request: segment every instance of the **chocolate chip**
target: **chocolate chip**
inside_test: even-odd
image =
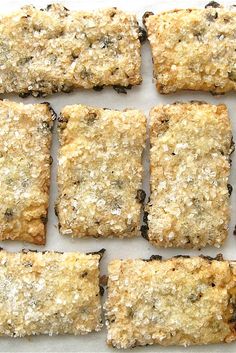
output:
[[[152,255],[152,257],[151,255],[149,259],[143,259],[143,261],[148,262],[158,260],[156,261],[161,261],[162,260],[162,256],[158,255]]]
[[[52,117],[52,120],[56,120],[57,118],[57,114],[56,113],[49,102],[41,102],[43,103],[39,103],[42,104],[47,105]]]
[[[141,43],[145,42],[147,38],[147,33],[144,28],[143,29],[140,25],[139,27],[139,31],[138,35],[140,42]]]
[[[88,114],[87,123],[87,125],[91,126],[91,125],[95,124],[94,123],[97,119],[97,114],[92,112]]]
[[[146,194],[144,190],[140,189],[138,189],[137,192],[136,198],[140,203],[144,203],[146,196]]]
[[[99,255],[100,256],[100,260],[101,260],[106,250],[106,249],[103,248],[98,251],[96,252],[91,252],[85,253],[88,255]]]
[[[234,236],[236,236],[236,225],[235,225],[233,233]]]
[[[235,143],[233,139],[233,137],[231,137],[230,151],[231,149],[230,156],[235,150]]]
[[[104,85],[99,86],[98,84],[98,86],[94,86],[93,89],[95,91],[99,92],[103,90],[104,86]]]
[[[154,15],[154,13],[149,11],[146,11],[142,17],[143,24],[145,25],[146,21],[146,19],[150,16]]]
[[[215,258],[210,256],[202,255],[198,256],[200,257],[207,260],[211,262],[212,261],[214,260],[219,261],[223,261],[224,259],[223,260],[223,255],[219,253],[220,254],[217,254]]]
[[[112,47],[113,43],[113,39],[108,35],[103,36],[100,40],[101,42],[101,47],[102,49],[107,48],[108,48]]]
[[[91,72],[84,67],[81,71],[80,74],[81,79],[87,79],[91,76]]]
[[[58,122],[61,123],[67,123],[68,121],[69,120],[62,115],[59,115],[58,118]]]
[[[33,56],[28,56],[30,57],[24,57],[20,59],[19,58],[18,64],[20,65],[24,65],[29,62],[33,59]]]
[[[208,21],[212,22],[216,19],[218,18],[218,14],[216,11],[215,14],[208,13],[206,17]]]
[[[228,76],[230,80],[236,82],[236,70],[233,69],[232,71],[228,73]]]
[[[71,86],[66,85],[62,85],[61,90],[62,92],[67,93],[71,93],[73,91],[73,87]]]
[[[188,255],[177,255],[173,256],[173,258],[190,258],[190,256]]]
[[[103,296],[104,295],[104,291],[105,291],[103,287],[100,285],[99,288],[100,295]]]
[[[26,98],[31,94],[28,92],[21,92],[20,94],[19,92],[19,97],[22,98]]]
[[[120,94],[120,93],[125,94],[127,94],[127,88],[128,90],[132,88],[132,85],[125,86],[115,85],[114,84],[113,88],[116,92]]]
[[[145,239],[149,240],[148,235],[148,229],[149,231],[148,222],[148,212],[145,211],[143,217],[143,223],[144,223],[141,227],[140,229],[142,237]]]
[[[209,2],[206,6],[205,4],[205,8],[209,7],[218,8],[222,6],[218,3],[214,1]]]
[[[13,216],[13,210],[11,208],[7,208],[4,214],[4,215],[9,221]]]
[[[44,215],[42,215],[41,214],[40,219],[44,225],[46,225],[48,220],[48,217]]]
[[[232,306],[233,308],[233,312],[231,318],[229,319],[229,323],[235,323],[236,321],[236,306],[234,303]]]
[[[231,184],[227,184],[227,185],[229,196],[231,196],[233,189],[232,185]]]
[[[85,278],[88,274],[88,272],[86,271],[82,273],[81,276],[83,278]]]
[[[55,216],[56,215],[58,218],[58,209],[56,204],[54,207]]]

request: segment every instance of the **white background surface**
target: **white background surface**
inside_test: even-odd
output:
[[[233,229],[236,222],[235,212],[236,196],[236,185],[235,181],[236,173],[236,151],[233,157],[233,166],[230,183],[234,188],[231,198],[232,216],[228,239],[223,247],[219,249],[213,248],[206,248],[201,251],[196,251],[177,249],[157,249],[153,247],[143,238],[121,240],[115,239],[72,239],[68,237],[59,235],[57,225],[57,219],[54,213],[54,205],[57,194],[56,180],[57,166],[57,141],[56,130],[54,127],[52,154],[54,161],[52,167],[49,215],[46,246],[33,246],[28,244],[16,242],[5,242],[0,245],[10,251],[16,251],[25,248],[42,250],[77,251],[96,251],[102,248],[107,249],[102,262],[101,272],[106,275],[107,263],[113,258],[133,258],[138,257],[147,258],[154,254],[159,254],[166,258],[179,254],[197,255],[201,253],[214,256],[221,251],[226,259],[236,259],[236,238],[233,234]],[[234,136],[236,140],[236,95],[232,93],[224,96],[214,97],[209,93],[185,92],[164,96],[157,93],[152,78],[152,65],[150,48],[147,41],[142,48],[142,67],[143,83],[138,87],[133,87],[126,95],[117,93],[111,88],[107,88],[100,92],[82,90],[78,90],[69,94],[56,94],[46,98],[32,98],[22,99],[12,95],[2,97],[26,103],[49,101],[57,114],[64,105],[81,103],[90,105],[117,109],[136,108],[143,110],[148,115],[149,109],[155,105],[171,103],[175,101],[202,100],[215,104],[224,103],[228,106],[233,128]],[[48,337],[44,336],[18,339],[0,338],[0,352],[113,352],[117,350],[106,347],[106,332],[105,327],[101,332],[84,336],[60,336]],[[77,10],[93,10],[99,8],[116,6],[121,9],[137,14],[140,24],[143,13],[147,11],[159,12],[168,9],[194,7],[204,7],[209,0],[165,0],[161,1],[149,0],[72,0],[62,2],[67,8]],[[132,352],[236,352],[236,342],[229,345],[216,345],[196,347],[171,347],[151,346],[132,349]],[[5,13],[17,9],[25,4],[32,4],[40,8],[46,7],[50,0],[9,0],[1,4],[1,12]],[[224,5],[232,5],[233,1],[223,0]],[[145,176],[145,182],[148,186],[148,175],[146,171]]]

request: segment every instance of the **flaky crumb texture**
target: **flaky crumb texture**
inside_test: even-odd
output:
[[[218,8],[208,7],[205,9],[194,9],[176,10],[148,16],[145,21],[151,46],[154,63],[154,73],[158,90],[162,93],[169,93],[184,89],[210,91],[214,93],[222,93],[236,90],[236,42],[235,38],[236,22],[236,13],[223,8]]]
[[[25,253],[8,253],[2,250],[0,253],[0,335],[15,337],[44,334],[50,335],[57,334],[85,334],[94,330],[98,331],[101,327],[101,311],[99,291],[99,255],[88,255],[77,253],[56,253],[52,252],[40,253],[31,252]]]
[[[201,248],[207,245],[213,245],[217,247],[223,244],[227,235],[230,215],[229,200],[229,191],[227,186],[230,169],[230,162],[229,158],[232,151],[232,132],[226,106],[221,104],[217,106],[199,102],[187,103],[153,107],[150,113],[151,121],[150,134],[151,148],[150,152],[151,184],[151,196],[149,204],[146,209],[148,213],[148,238],[153,245],[165,247]]]
[[[163,261],[154,260],[149,262],[141,260],[114,260],[109,265],[108,298],[106,305],[106,324],[108,329],[107,342],[115,348],[129,348],[140,345],[147,345],[158,344],[166,346],[171,345],[190,345],[229,342],[235,340],[235,295],[236,275],[235,266],[227,261],[212,261],[198,257],[186,259],[181,257]]]
[[[125,86],[141,84],[141,57],[139,35],[139,27],[135,16],[127,14],[115,8],[106,9],[90,13],[86,12],[70,11],[58,4],[47,6],[47,10],[39,10],[31,6],[24,6],[21,10],[0,18],[0,93],[16,92],[22,95],[29,94],[36,96],[49,94],[60,91],[69,92],[74,88],[82,87],[86,89],[106,85],[116,85]]]
[[[112,236],[121,237],[129,237],[139,235],[141,205],[137,197],[142,184],[142,167],[141,156],[145,144],[146,128],[146,117],[139,111],[135,110],[119,111],[95,108],[81,105],[67,106],[62,110],[59,125],[59,132],[60,144],[58,178],[59,194],[57,206],[61,233],[79,237],[85,236],[104,237]]]
[[[5,240],[9,239],[30,242],[37,244],[45,244],[45,228],[47,221],[47,215],[49,192],[51,131],[53,123],[52,111],[49,105],[45,103],[41,104],[32,104],[26,105],[5,100],[0,102],[0,184],[1,188],[0,193],[0,240]]]

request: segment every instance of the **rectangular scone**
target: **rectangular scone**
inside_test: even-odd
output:
[[[49,94],[60,91],[69,92],[74,88],[100,88],[107,85],[130,87],[141,83],[141,47],[140,42],[142,33],[135,16],[121,11],[116,8],[110,8],[94,12],[70,11],[61,5],[55,4],[49,6],[44,11],[28,5],[13,13],[0,18],[0,93],[14,92],[23,96],[30,94],[36,96]]]
[[[154,260],[113,260],[108,266],[108,297],[105,307],[106,326],[108,330],[107,337],[107,344],[122,349],[155,344],[166,346],[173,345],[195,345],[228,342],[236,340],[236,331],[235,327],[236,317],[236,269],[235,262],[225,261],[215,259],[198,257],[187,258],[179,257],[163,260],[157,256],[153,256]]]
[[[148,220],[148,230],[147,237],[153,245],[162,247],[202,248],[207,245],[213,245],[217,247],[222,245],[227,235],[230,215],[229,201],[230,189],[228,182],[230,170],[230,155],[233,150],[232,131],[226,105],[213,105],[202,102],[193,101],[189,103],[178,103],[165,106],[161,105],[153,108],[150,113],[150,136],[151,146],[150,155],[151,191],[150,202],[146,209],[149,216],[145,215]]]
[[[149,12],[145,13],[143,18],[148,34],[148,38],[151,44],[154,67],[154,76],[156,80],[156,85],[159,92],[165,94],[181,90],[195,90],[210,91],[214,94],[218,94],[236,90],[236,42],[235,38],[236,24],[236,12],[221,7],[212,1],[205,9],[185,9],[169,11],[155,15]]]
[[[48,103],[23,105],[22,103],[17,103],[10,101],[4,100],[0,102],[0,209],[0,240],[5,240],[10,239],[24,241],[37,244],[45,244],[45,229],[47,221],[47,214],[49,194],[50,170],[51,159],[50,152],[52,130],[54,115],[53,111]]]
[[[92,107],[81,105],[64,106],[59,119],[59,138],[60,142],[59,155],[58,180],[59,195],[55,211],[58,215],[61,234],[67,234],[77,237],[91,236],[98,237],[102,236],[129,237],[139,235],[141,204],[146,196],[142,188],[142,153],[145,145],[146,135],[146,119],[142,112],[134,110],[119,111]]]
[[[22,251],[21,253],[9,253],[2,250],[0,256],[0,335],[4,336],[19,337],[31,335],[48,334],[46,335],[69,334],[78,335],[100,330],[102,326],[100,297],[99,290],[99,261],[101,257],[100,253],[94,254],[84,254],[76,252],[67,253]]]

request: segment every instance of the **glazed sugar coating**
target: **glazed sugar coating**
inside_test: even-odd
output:
[[[101,327],[101,309],[99,291],[99,263],[100,255],[89,255],[77,253],[57,253],[53,252],[39,253],[32,252],[24,253],[9,253],[1,250],[0,255],[0,335],[19,337],[30,335],[49,334],[47,335],[60,334],[85,334],[95,330],[98,331]]]
[[[114,260],[109,264],[108,297],[105,307],[106,311],[106,323],[108,330],[107,343],[117,348],[129,348],[140,345],[140,346],[158,344],[166,346],[171,345],[190,345],[229,342],[235,340],[235,297],[236,275],[235,266],[226,261],[207,260],[200,257],[186,258],[179,257],[164,261],[154,260],[149,262],[142,260]]]
[[[59,4],[49,5],[46,11],[39,10],[31,6],[25,6],[18,11],[1,18],[0,23],[0,93],[13,92],[23,95],[28,93],[36,96],[49,94],[60,91],[69,92],[74,88],[81,87],[88,89],[98,86],[109,85],[120,85],[125,86],[141,84],[141,52],[139,36],[139,27],[135,16],[123,12],[115,8],[111,8],[91,13],[85,12],[69,11]]]
[[[223,8],[218,8],[208,7],[205,9],[187,9],[170,11],[162,13],[156,15],[144,16],[144,20],[148,33],[148,37],[151,45],[154,64],[154,74],[158,91],[164,94],[184,89],[210,91],[214,93],[222,93],[236,89],[236,43],[235,39],[236,21],[236,12],[230,11]]]
[[[8,240],[6,239],[19,240],[39,244],[45,244],[45,227],[47,220],[47,215],[49,192],[51,131],[53,123],[53,112],[48,103],[23,105],[23,104],[5,100],[0,102],[0,183],[1,187],[0,194],[0,240]]]
[[[60,144],[58,177],[59,195],[57,206],[61,234],[69,234],[76,237],[91,236],[98,237],[102,236],[131,237],[139,234],[140,213],[141,209],[140,200],[138,200],[142,183],[142,167],[141,158],[146,136],[146,118],[139,110],[120,111],[96,108],[80,105],[64,106],[59,121],[59,134]]]
[[[152,147],[150,152],[151,178],[151,199],[147,208],[149,229],[148,238],[153,245],[164,247],[201,248],[208,244],[218,247],[223,243],[228,233],[229,213],[229,193],[227,185],[230,169],[230,162],[229,157],[233,148],[231,127],[226,106],[221,104],[217,106],[199,102],[183,103],[155,107],[150,111],[151,125],[150,139]]]

